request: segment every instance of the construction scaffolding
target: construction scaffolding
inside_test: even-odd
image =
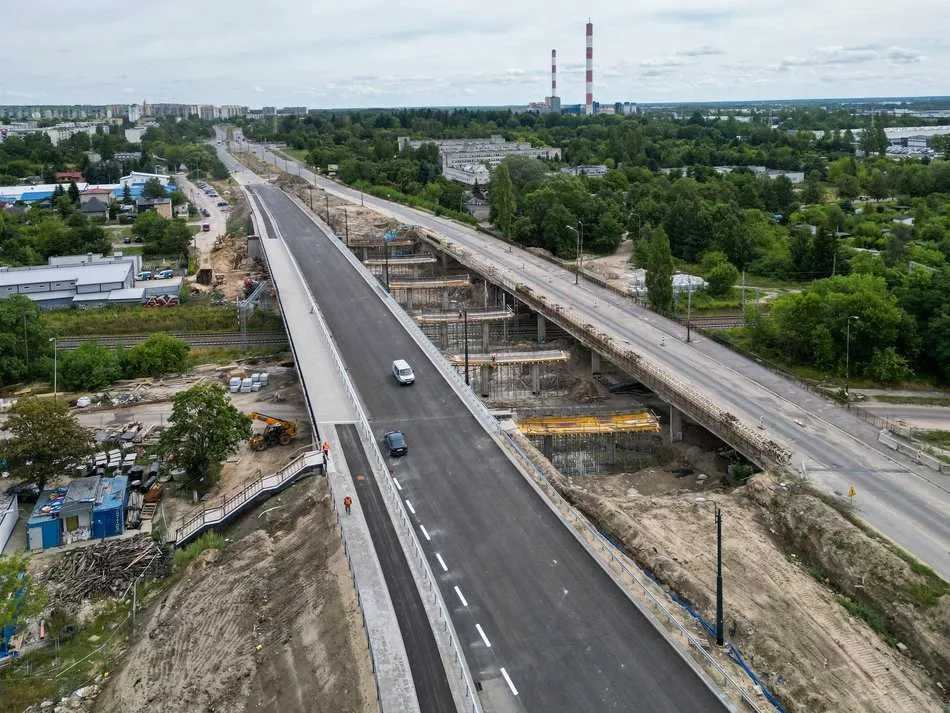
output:
[[[449,307],[452,298],[459,290],[468,289],[471,284],[470,274],[453,275],[415,279],[389,279],[389,289],[395,299],[410,312],[419,307],[440,305],[444,311]]]
[[[467,367],[472,388],[485,399],[497,403],[510,403],[525,399],[536,401],[541,398],[566,395],[573,381],[567,368],[570,357],[569,352],[558,350],[549,351],[477,353],[473,354],[451,354],[446,358],[464,376]]]
[[[656,450],[663,444],[662,428],[655,415],[649,410],[622,413],[532,417],[518,420],[518,427],[559,471],[569,476],[579,476],[638,470],[653,462]]]

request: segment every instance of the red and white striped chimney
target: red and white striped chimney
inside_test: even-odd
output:
[[[556,76],[556,49],[551,49],[551,96],[552,98],[557,96]]]
[[[585,115],[593,115],[593,24],[589,21],[586,26],[586,86]]]

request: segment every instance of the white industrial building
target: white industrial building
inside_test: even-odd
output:
[[[112,256],[82,255],[51,257],[47,266],[14,267],[0,267],[0,300],[18,294],[27,296],[44,309],[71,307],[85,308],[106,305],[129,304],[143,304],[147,298],[165,295],[177,296],[181,281],[180,277],[169,280],[136,282],[135,276],[141,269],[141,257],[137,255],[122,255],[118,253]]]
[[[490,181],[490,171],[496,168],[507,156],[525,156],[543,159],[561,159],[561,149],[549,147],[532,147],[528,142],[509,142],[499,135],[493,135],[487,139],[414,140],[407,137],[398,137],[399,151],[409,148],[416,149],[429,142],[438,146],[442,175],[448,179],[472,185],[476,184],[485,185]]]

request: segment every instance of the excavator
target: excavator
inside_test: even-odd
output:
[[[252,435],[248,442],[250,449],[256,451],[261,451],[276,445],[286,445],[297,436],[298,426],[296,422],[271,416],[257,412],[252,412],[248,414],[251,419],[261,421],[266,424],[265,432]]]

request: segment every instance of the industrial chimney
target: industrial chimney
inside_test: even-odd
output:
[[[585,115],[593,115],[593,24],[589,21],[586,26],[586,84]]]
[[[552,98],[557,96],[556,67],[556,49],[551,49],[551,96]]]

